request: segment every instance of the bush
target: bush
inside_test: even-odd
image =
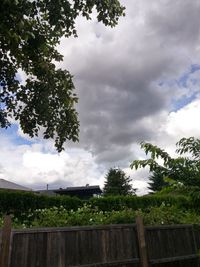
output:
[[[37,209],[49,208],[54,206],[57,207],[63,206],[66,210],[70,210],[71,209],[75,210],[82,206],[83,204],[82,200],[79,199],[74,197],[64,196],[53,196],[39,195],[35,193],[29,192],[14,191],[4,190],[0,190],[0,212],[3,214],[13,214],[17,216],[18,218],[24,214],[24,215],[29,212],[33,211]]]
[[[189,207],[190,206],[190,202],[189,198],[182,196],[165,196],[150,195],[146,196],[140,196],[142,197],[134,196],[111,196],[98,198],[94,198],[90,199],[89,203],[90,203],[92,207],[96,207],[100,210],[105,211],[110,211],[115,210],[117,211],[129,208],[136,210],[139,209],[145,210],[150,207],[158,207],[164,203],[171,206],[174,205],[176,206],[184,209]]]
[[[135,196],[113,196],[96,198],[92,198],[88,201],[84,201],[77,198],[66,196],[51,196],[39,195],[29,192],[17,192],[0,190],[0,214],[13,214],[14,227],[45,226],[59,226],[82,225],[100,224],[121,223],[134,223],[135,219],[136,213],[141,212],[144,218],[146,223],[150,224],[171,223],[191,223],[200,222],[200,218],[198,214],[194,212],[194,203],[190,201],[190,198],[182,196],[176,196],[152,195],[139,197]],[[183,214],[185,215],[181,218],[176,216]],[[195,204],[198,205],[197,198]],[[187,211],[189,207],[192,211]]]
[[[79,226],[88,225],[116,224],[131,223],[135,223],[135,219],[138,215],[142,216],[146,225],[175,224],[200,224],[200,214],[191,210],[185,210],[181,209],[176,206],[172,205],[167,205],[163,202],[160,206],[148,207],[142,210],[140,209],[137,210],[129,208],[125,208],[121,210],[103,211],[86,204],[76,210],[69,210],[62,206],[58,207],[45,208],[27,212],[19,216],[15,214],[12,218],[13,226],[15,228],[45,227]],[[3,221],[0,216],[0,227]]]
[[[79,208],[76,210],[66,210],[63,206],[59,207],[55,207],[42,209],[39,209],[34,212],[30,213],[29,214],[25,220],[21,221],[20,222],[17,218],[13,218],[13,227],[26,227],[55,227],[72,226],[95,225],[101,224],[105,224],[108,213],[104,213],[95,209],[93,209],[89,206],[85,204],[83,207]]]
[[[96,209],[92,209],[90,205],[85,205],[82,207],[77,209],[76,211],[72,210],[66,210],[63,206],[59,207],[54,207],[42,209],[39,209],[34,212],[30,212],[24,220],[20,220],[16,217],[12,218],[14,228],[20,228],[43,227],[54,227],[75,226],[94,225],[111,224],[134,223],[136,214],[133,210],[129,209],[129,210],[118,211],[106,212],[100,211]]]
[[[167,225],[172,224],[182,224],[185,216],[185,212],[184,211],[179,209],[175,206],[166,206],[163,204],[159,207],[153,207],[149,208],[149,210],[145,212],[141,212],[141,214],[144,220],[144,224],[149,225],[159,225],[163,224]]]
[[[131,224],[135,223],[136,216],[140,215],[143,217],[145,225],[156,225],[183,224],[187,223],[192,224],[196,224],[200,223],[200,215],[194,212],[190,211],[184,211],[179,209],[175,206],[166,206],[163,204],[159,207],[151,207],[144,211],[140,210],[126,209],[119,211],[107,211],[103,212],[96,209],[92,209],[91,206],[85,205],[75,211],[73,210],[67,210],[63,207],[55,207],[43,209],[39,209],[32,213],[29,213],[26,218],[22,221],[15,217],[13,219],[13,227],[16,228],[44,227],[56,227],[77,226],[92,225],[115,224]]]

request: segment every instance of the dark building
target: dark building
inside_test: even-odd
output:
[[[96,195],[100,195],[102,192],[102,191],[99,186],[95,185],[96,186],[92,186],[86,185],[87,186],[75,187],[69,187],[65,189],[60,188],[60,189],[53,191],[57,194],[62,195],[67,195],[72,197],[74,196],[78,197],[82,199],[87,199],[92,197]]]
[[[70,187],[57,189],[49,190],[44,190],[36,191],[39,193],[49,195],[65,195],[73,197],[77,197],[81,199],[88,199],[94,196],[97,196],[101,195],[102,191],[98,185],[91,186],[87,185],[86,186],[74,187]]]

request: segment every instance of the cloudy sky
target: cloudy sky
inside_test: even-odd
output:
[[[84,185],[88,183],[92,185],[99,184],[102,188],[105,175],[110,167],[120,167],[133,178],[133,184],[140,194],[147,192],[148,173],[143,171],[135,172],[129,168],[130,162],[135,159],[141,159],[145,156],[140,149],[139,142],[144,141],[149,141],[162,147],[171,153],[174,149],[174,145],[180,138],[192,136],[200,137],[200,18],[200,0],[121,0],[122,4],[126,6],[126,17],[120,19],[119,25],[113,29],[108,28],[94,20],[88,22],[81,18],[77,20],[78,38],[62,39],[59,49],[65,58],[60,67],[70,70],[74,77],[74,81],[79,99],[78,109],[80,122],[80,140],[78,144],[67,143],[65,152],[57,154],[52,141],[32,140],[23,134],[16,123],[8,130],[0,130],[0,177],[36,189],[45,189],[47,182],[50,188]]]

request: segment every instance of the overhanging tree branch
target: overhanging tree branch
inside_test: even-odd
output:
[[[37,136],[39,131],[43,130],[43,137],[47,139],[51,138],[55,139],[55,145],[58,151],[62,151],[64,142],[67,140],[78,141],[79,129],[78,115],[75,109],[75,105],[78,99],[74,91],[74,85],[72,79],[72,75],[66,70],[57,69],[53,62],[58,62],[62,60],[63,56],[59,54],[56,48],[59,43],[62,36],[68,37],[72,35],[77,36],[75,25],[76,18],[80,15],[90,20],[93,9],[96,8],[98,21],[112,27],[116,26],[120,16],[124,15],[124,8],[118,0],[54,0],[2,0],[0,7],[1,18],[0,21],[0,127],[7,128],[10,124],[10,117],[18,121],[23,131],[31,137]],[[21,84],[17,76],[19,68],[25,73],[26,77],[25,84]]]

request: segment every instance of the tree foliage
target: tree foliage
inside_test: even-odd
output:
[[[164,179],[163,175],[159,170],[155,170],[155,172],[154,170],[150,176],[149,177],[149,181],[151,181],[147,184],[149,184],[148,190],[149,189],[153,192],[157,192],[163,189],[163,187],[169,186],[169,183]]]
[[[78,99],[74,91],[74,85],[72,80],[72,76],[68,71],[57,68],[55,63],[60,61],[64,58],[56,49],[61,37],[77,36],[75,25],[76,18],[81,15],[87,19],[89,19],[94,8],[96,8],[98,21],[112,27],[116,25],[120,16],[124,14],[124,7],[120,5],[118,0],[26,0],[1,0],[0,11],[1,15],[0,24],[0,127],[6,128],[10,125],[11,117],[19,122],[23,132],[32,137],[38,135],[39,130],[43,132],[44,139],[55,138],[55,145],[58,151],[63,150],[63,143],[67,140],[78,141],[79,125],[75,105]],[[20,82],[18,74],[19,70],[23,71],[26,78],[24,83]]]
[[[182,183],[186,186],[200,186],[200,139],[195,139],[193,136],[188,138],[183,138],[178,142],[176,144],[177,148],[176,151],[179,157],[172,158],[167,152],[160,148],[156,146],[149,143],[141,142],[141,148],[145,151],[146,155],[150,154],[150,158],[143,160],[134,160],[130,167],[135,169],[149,167],[150,173],[157,174],[157,180],[160,176],[165,178],[170,178],[178,182]],[[158,160],[162,160],[162,164],[159,163]]]
[[[128,175],[127,177],[124,171],[123,171],[119,168],[110,168],[106,176],[106,180],[104,184],[103,194],[106,196],[113,195],[128,195],[135,194],[135,191],[130,183],[131,181],[131,179]]]

